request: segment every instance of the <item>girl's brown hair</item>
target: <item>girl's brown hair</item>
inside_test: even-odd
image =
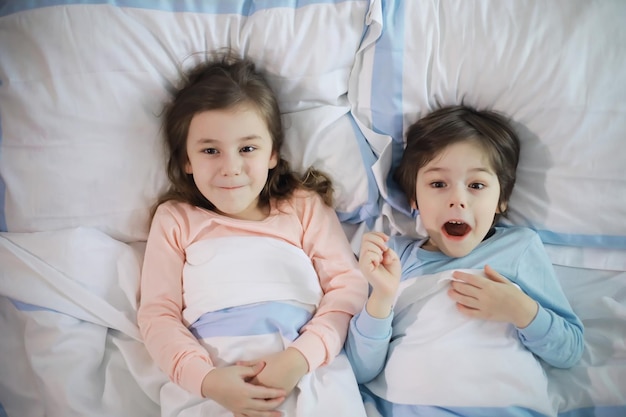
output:
[[[292,171],[287,161],[281,157],[280,152],[284,139],[284,134],[278,101],[267,81],[251,60],[238,57],[232,50],[222,50],[212,53],[207,61],[193,68],[184,75],[181,88],[176,91],[172,99],[164,108],[163,128],[168,156],[167,171],[171,186],[159,199],[155,207],[164,202],[171,200],[181,201],[214,211],[215,206],[202,195],[194,183],[193,176],[185,172],[185,166],[188,161],[186,144],[190,124],[194,115],[206,111],[232,108],[243,105],[252,106],[265,121],[273,141],[273,152],[277,153],[278,161],[277,166],[269,171],[267,182],[259,197],[259,205],[268,206],[271,199],[286,199],[291,196],[294,190],[301,188],[312,190],[320,194],[327,205],[332,205],[332,183],[329,177],[317,170],[309,168],[301,178]]]
[[[520,148],[520,140],[506,117],[494,111],[486,110],[478,110],[466,105],[459,105],[440,108],[432,112],[409,127],[406,136],[406,146],[400,164],[394,173],[394,179],[398,183],[410,202],[416,202],[416,182],[418,171],[440,153],[443,149],[452,144],[469,140],[476,140],[485,150],[489,156],[489,160],[498,178],[500,186],[499,206],[504,216],[516,179],[516,171],[519,160]]]

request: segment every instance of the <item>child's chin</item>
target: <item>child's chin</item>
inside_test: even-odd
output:
[[[460,245],[453,245],[449,246],[443,246],[439,249],[446,255],[450,257],[456,258],[460,258],[465,256],[469,254],[475,247],[463,247]]]

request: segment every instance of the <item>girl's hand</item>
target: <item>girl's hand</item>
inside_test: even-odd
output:
[[[493,321],[508,322],[519,328],[526,328],[537,314],[538,306],[536,302],[506,278],[487,265],[484,270],[486,277],[457,271],[453,271],[453,277],[462,281],[452,281],[447,294],[457,303],[457,307],[460,312],[468,316]]]
[[[239,365],[215,368],[206,375],[202,383],[202,395],[214,400],[237,416],[246,417],[279,417],[283,414],[275,410],[284,400],[286,395],[285,390],[255,385],[249,381],[256,377],[264,368],[265,364],[261,361],[249,366],[243,366]]]
[[[251,383],[266,387],[279,388],[287,395],[291,392],[300,380],[308,371],[308,363],[303,355],[296,348],[288,348],[283,351],[272,354],[259,359],[261,361],[265,363],[265,367],[251,380]],[[240,362],[244,364],[250,364],[254,362]]]
[[[381,232],[370,232],[363,235],[360,252],[359,261],[359,266],[372,288],[372,290],[366,306],[367,312],[373,317],[380,318],[384,318],[388,316],[392,308],[399,285],[401,274],[401,265],[397,254],[386,245],[389,237]]]

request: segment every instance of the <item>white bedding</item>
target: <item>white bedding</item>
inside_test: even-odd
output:
[[[372,22],[368,29],[377,40],[358,55],[350,92],[353,111],[368,141],[379,157],[373,171],[385,203],[397,210],[389,214],[399,231],[408,232],[403,216],[411,210],[396,186],[387,182],[387,174],[399,161],[405,132],[409,125],[438,105],[465,102],[475,106],[495,109],[512,117],[523,144],[517,178],[509,206],[510,222],[531,226],[545,242],[561,245],[626,249],[626,222],[619,220],[626,217],[626,152],[621,151],[626,124],[626,75],[621,69],[626,67],[626,3],[619,0],[591,2],[585,0],[519,1],[512,0],[496,1],[480,0],[458,1],[417,0],[413,1],[374,1],[371,14]]]
[[[1,359],[0,364],[0,401],[7,416],[159,416],[159,389],[168,380],[153,364],[141,342],[135,320],[141,249],[122,243],[95,229],[79,228],[65,231],[24,234],[4,234],[0,239],[0,263],[2,267],[0,278],[0,317],[3,336],[0,340]]]
[[[541,365],[529,350],[522,345],[514,328],[510,324],[469,318],[459,312],[455,303],[447,294],[453,271],[444,271],[436,274],[411,277],[401,282],[394,308],[393,330],[384,370],[366,386],[373,393],[387,401],[403,405],[428,405],[453,408],[457,414],[465,408],[473,409],[482,408],[502,410],[502,415],[509,415],[511,407],[520,407],[548,415],[556,414],[548,397],[548,382]],[[462,271],[485,276],[481,270],[466,269]],[[452,389],[460,380],[465,382],[461,389]],[[467,411],[472,415],[477,415],[476,411]]]
[[[316,272],[310,259],[303,250],[277,239],[266,237],[235,236],[201,240],[186,248],[187,258],[183,271],[183,317],[187,326],[209,353],[212,363],[219,367],[234,364],[238,361],[254,360],[273,353],[281,352],[297,338],[299,329],[311,319],[323,295]],[[309,373],[300,380],[293,391],[278,408],[285,416],[311,416],[338,415],[354,417],[366,417],[356,380],[346,355],[342,352],[332,362]],[[173,382],[168,382],[161,391],[160,401],[163,417],[232,417],[232,413],[214,401],[207,401],[188,392]],[[243,252],[247,255],[245,260],[240,259]],[[245,287],[251,291],[240,291]]]
[[[80,228],[65,231],[24,234],[4,233],[0,239],[0,264],[4,266],[0,279],[0,325],[3,330],[0,346],[3,358],[0,363],[0,400],[8,416],[159,416],[160,393],[168,378],[158,370],[139,341],[138,330],[132,319],[137,295],[142,246],[124,244],[95,229]],[[573,308],[585,324],[585,352],[580,363],[568,371],[547,367],[550,400],[561,417],[600,416],[623,416],[626,406],[626,272],[555,265],[556,271]]]
[[[623,138],[626,133],[626,3],[620,0],[491,1],[483,0],[290,0],[173,2],[47,0],[27,1],[0,1],[0,350],[0,417],[161,416],[160,399],[168,378],[156,367],[141,344],[135,320],[140,267],[151,205],[166,183],[158,115],[183,69],[203,59],[202,51],[229,45],[241,50],[259,63],[279,96],[286,129],[286,156],[299,171],[313,164],[331,174],[337,188],[336,209],[356,250],[362,230],[371,229],[419,235],[421,228],[388,177],[402,149],[402,135],[407,126],[438,104],[461,102],[503,111],[514,117],[522,142],[522,157],[511,205],[510,223],[527,225],[540,232],[571,305],[584,322],[586,350],[580,363],[568,371],[547,367],[549,399],[560,417],[626,416],[626,221],[626,155]]]

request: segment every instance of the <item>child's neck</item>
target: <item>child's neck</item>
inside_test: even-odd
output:
[[[431,243],[431,239],[427,239],[421,246],[421,248],[428,251],[439,252],[440,250],[438,247]]]

